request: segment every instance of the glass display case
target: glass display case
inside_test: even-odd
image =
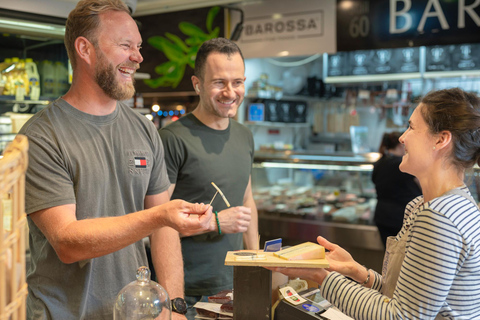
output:
[[[319,234],[350,251],[356,260],[376,270],[381,271],[384,249],[377,229],[372,220],[376,202],[375,188],[371,178],[374,163],[381,157],[379,153],[354,154],[350,153],[323,154],[304,152],[298,153],[291,151],[257,151],[255,155],[252,177],[252,188],[259,215],[259,231],[262,239],[267,240],[281,237],[285,246],[307,241],[316,242],[316,238]]]
[[[256,151],[252,173],[252,188],[259,215],[259,232],[263,241],[278,238],[283,238],[283,245],[292,245],[307,241],[316,242],[316,237],[320,235],[348,250],[357,261],[381,273],[384,250],[378,231],[373,222],[373,216],[376,204],[376,193],[371,177],[373,165],[380,157],[379,153],[354,154],[346,153],[321,154],[317,153],[286,151]],[[476,166],[471,170],[467,171],[465,181],[476,201],[480,200],[480,168]]]
[[[379,159],[379,153],[357,154],[333,154],[323,155],[319,154],[297,153],[290,151],[282,152],[256,152],[252,177],[254,194],[257,206],[264,214],[273,214],[310,220],[333,221],[367,225],[371,224],[371,218],[370,208],[376,204],[375,188],[371,180],[372,164]]]

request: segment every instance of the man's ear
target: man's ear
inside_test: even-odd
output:
[[[200,81],[197,76],[192,76],[191,78],[192,84],[194,88],[196,93],[199,94],[200,92],[199,83],[200,85]]]
[[[94,63],[95,51],[94,45],[86,38],[84,37],[78,37],[75,41],[75,48],[79,59],[85,61],[85,63],[90,64],[90,65]]]

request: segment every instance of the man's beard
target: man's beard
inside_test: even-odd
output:
[[[98,52],[96,56],[97,60],[95,77],[95,81],[105,93],[107,95],[111,98],[118,101],[126,100],[132,97],[135,93],[134,80],[132,76],[132,82],[127,84],[123,85],[119,82],[116,76],[116,72],[117,70],[112,64],[108,62],[105,56],[102,52]]]

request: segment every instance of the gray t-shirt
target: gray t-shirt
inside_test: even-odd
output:
[[[232,206],[243,206],[243,200],[251,172],[254,152],[253,136],[249,129],[234,120],[230,120],[229,127],[225,130],[214,130],[204,125],[193,114],[189,114],[159,130],[164,145],[168,174],[171,182],[176,184],[172,199],[183,199],[187,201],[209,203],[217,190],[210,183],[215,183],[222,191]],[[192,296],[217,294],[220,290],[233,289],[233,267],[224,265],[227,251],[239,250],[243,248],[243,238],[241,233],[219,235],[216,231],[206,234],[182,238],[182,250],[184,261],[185,283],[185,294]],[[214,211],[220,211],[227,208],[221,197],[217,196],[212,204]]]
[[[32,117],[20,131],[29,138],[29,164],[26,177],[26,213],[30,214],[46,208],[68,204],[76,204],[76,216],[77,220],[105,217],[120,216],[144,209],[144,197],[166,191],[170,184],[167,178],[162,144],[154,125],[143,116],[120,102],[115,111],[107,116],[95,116],[81,112],[62,99],[58,99],[49,106]],[[81,263],[65,264],[60,261],[54,250],[38,227],[28,218],[30,233],[31,264],[27,277],[29,293],[27,304],[28,319],[112,319],[114,300],[121,289],[135,279],[137,267],[148,265],[144,244],[139,241],[116,252]]]

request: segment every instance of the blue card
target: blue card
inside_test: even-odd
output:
[[[278,239],[269,240],[265,242],[264,251],[265,252],[275,252],[281,250],[282,246],[282,238],[278,238]]]

